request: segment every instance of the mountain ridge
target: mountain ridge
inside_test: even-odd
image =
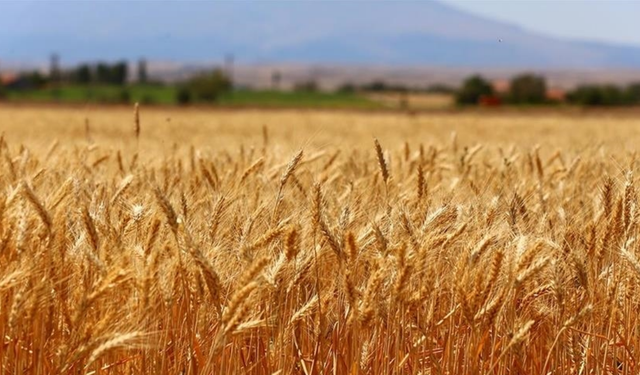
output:
[[[536,33],[516,25],[475,15],[438,1],[415,2],[374,2],[364,3],[342,2],[248,2],[190,3],[188,7],[173,2],[155,3],[152,9],[142,3],[130,3],[125,8],[116,3],[74,4],[85,17],[64,23],[64,9],[43,2],[37,10],[50,16],[40,25],[47,33],[35,32],[15,21],[0,27],[0,60],[43,60],[53,51],[69,63],[100,59],[134,59],[171,60],[180,62],[219,61],[226,55],[234,55],[236,60],[251,63],[271,63],[282,62],[340,64],[439,65],[463,67],[556,68],[640,68],[640,47],[585,41],[564,40]],[[8,37],[6,32],[13,27],[14,37]]]

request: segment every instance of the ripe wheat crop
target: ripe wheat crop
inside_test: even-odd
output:
[[[11,139],[22,136],[16,125],[6,129],[0,144],[0,363],[6,374],[636,374],[640,371],[640,332],[638,328],[640,261],[636,155],[610,143],[583,147],[572,141],[574,127],[562,130],[557,151],[516,141],[511,147],[487,137],[448,136],[422,141],[418,136],[401,143],[392,126],[382,129],[373,117],[372,136],[352,141],[354,146],[294,142],[278,132],[277,125],[252,126],[250,144],[206,147],[201,136],[197,144],[161,151],[151,146],[162,136],[143,112],[116,125],[119,142],[104,140],[109,130],[79,121],[77,139],[32,148]],[[173,113],[174,120],[188,113]]]

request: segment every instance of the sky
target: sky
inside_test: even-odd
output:
[[[540,32],[550,36],[573,39],[606,42],[640,46],[640,0],[488,0],[440,0],[457,8],[493,19],[514,23],[529,30]]]
[[[0,61],[24,63],[43,62],[51,52],[60,53],[68,64],[93,59],[138,58],[142,55],[151,59],[174,59],[184,61],[198,61],[217,59],[230,52],[249,61],[317,61],[350,61],[358,56],[367,56],[357,60],[416,62],[404,57],[414,52],[427,51],[426,45],[449,49],[451,53],[462,54],[477,48],[501,61],[507,59],[499,53],[517,57],[518,50],[508,50],[505,46],[492,50],[480,44],[455,43],[445,39],[439,44],[427,38],[434,35],[459,40],[487,42],[502,40],[523,52],[534,53],[545,49],[548,55],[539,54],[541,61],[548,57],[568,61],[560,55],[569,53],[581,62],[588,58],[604,61],[602,54],[614,55],[618,62],[622,55],[635,66],[640,66],[640,49],[631,52],[623,48],[612,51],[583,51],[593,47],[578,46],[582,51],[568,51],[561,40],[593,41],[640,47],[640,0],[348,0],[231,0],[227,1],[111,0],[60,1],[0,0]],[[481,15],[481,19],[454,12],[441,4],[475,15]],[[532,40],[523,34],[540,34],[551,37]],[[406,36],[404,40],[392,39],[396,35]],[[530,61],[527,55],[520,59]],[[410,38],[419,34],[421,39]]]
[[[640,16],[640,0],[438,0],[457,8],[492,19],[509,22],[533,31],[540,32],[550,36],[572,39],[589,40],[640,46],[640,22],[637,21]],[[17,32],[18,35],[36,31],[40,28],[46,28],[49,23],[47,19],[50,15],[44,1],[40,2],[27,0],[15,1],[0,0],[0,38],[4,34]],[[79,6],[79,2],[53,2],[63,12],[70,15],[93,17],[109,17],[105,15],[96,15],[89,11],[82,12],[83,7]],[[107,33],[111,30],[92,30],[90,32]],[[121,2],[123,8],[128,6],[126,2]],[[114,26],[119,23],[114,19]],[[360,0],[363,4],[368,0]],[[145,22],[153,22],[146,18]],[[154,2],[147,0],[147,4]],[[245,2],[250,7],[250,2]]]

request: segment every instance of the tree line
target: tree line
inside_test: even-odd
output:
[[[442,85],[434,85],[422,88],[411,87],[378,80],[358,85],[350,83],[346,83],[337,88],[336,92],[347,93],[370,92],[419,93],[440,93],[454,95],[457,105],[543,105],[561,103],[585,106],[623,106],[640,105],[640,82],[624,86],[609,84],[592,84],[579,86],[572,90],[562,93],[561,97],[549,95],[550,91],[544,76],[529,73],[514,76],[508,83],[506,90],[497,91],[495,85],[480,75],[469,76],[458,88]],[[163,85],[148,78],[146,60],[138,60],[136,76],[132,78],[130,66],[126,61],[85,63],[66,69],[56,69],[47,74],[36,71],[23,72],[15,82],[3,89],[0,81],[0,99],[7,90],[36,90],[47,88],[57,89],[65,85],[77,85],[89,87],[94,84],[121,87],[117,98],[107,101],[129,102],[131,98],[129,90],[131,83]],[[221,96],[233,89],[232,79],[223,69],[216,68],[200,72],[181,82],[171,84],[175,89],[175,103],[183,105],[194,103],[209,103],[217,101]],[[313,92],[320,91],[320,85],[314,80],[307,80],[294,85],[293,90],[297,92]],[[278,73],[274,77],[278,79],[271,89],[278,89],[282,74]]]
[[[186,80],[172,84],[164,84],[151,80],[147,72],[147,65],[145,60],[139,60],[137,68],[137,77],[131,77],[129,65],[126,61],[119,61],[112,63],[103,62],[91,63],[83,63],[67,69],[53,69],[47,74],[37,70],[22,72],[4,88],[0,80],[0,99],[5,96],[8,91],[34,91],[48,89],[59,94],[59,89],[65,86],[86,86],[89,90],[85,92],[87,99],[96,100],[103,102],[114,102],[127,103],[131,101],[131,94],[129,89],[132,84],[173,86],[175,90],[175,103],[182,104],[215,102],[222,95],[232,89],[233,85],[231,78],[222,70],[218,68],[198,73]],[[115,98],[102,98],[89,89],[95,84],[120,88]]]
[[[65,80],[71,83],[84,84],[96,83],[118,85],[126,85],[129,74],[128,64],[124,61],[120,61],[112,64],[107,63],[87,64],[79,64],[76,68],[68,70],[64,75],[66,79]]]
[[[538,75],[526,73],[514,77],[509,81],[508,90],[503,93],[498,93],[492,83],[479,75],[475,75],[466,79],[455,94],[456,103],[460,105],[497,104],[504,103],[516,105],[533,105],[552,104],[560,102],[583,106],[623,106],[640,105],[640,83],[631,84],[623,87],[611,84],[595,84],[581,85],[565,93],[564,98],[550,97],[545,77]]]
[[[72,68],[52,71],[47,75],[37,70],[21,72],[5,89],[22,90],[37,90],[58,85],[71,84],[83,85],[98,84],[124,86],[129,82],[129,68],[126,61],[120,61],[113,63],[99,62],[94,64],[84,63]],[[138,82],[143,84],[147,82],[146,64],[143,60],[139,63],[138,74]]]

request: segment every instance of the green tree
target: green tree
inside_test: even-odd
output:
[[[357,87],[355,84],[348,82],[339,86],[336,91],[340,93],[353,93],[357,91]]]
[[[126,61],[120,61],[111,66],[111,75],[109,83],[119,85],[123,85],[126,83],[128,74],[128,67]]]
[[[95,70],[95,80],[99,83],[119,85],[123,85],[127,82],[128,72],[128,67],[126,61],[121,61],[114,64],[100,63],[97,64]]]
[[[76,68],[72,75],[74,81],[81,84],[87,84],[91,82],[92,78],[92,74],[91,67],[87,64],[82,64]]]
[[[456,103],[461,105],[478,104],[482,96],[490,96],[494,94],[493,88],[489,82],[479,75],[474,75],[474,76],[467,78],[463,83],[462,87],[456,92]]]
[[[186,89],[190,93],[190,97],[196,101],[207,102],[214,102],[218,99],[220,95],[231,90],[232,86],[230,79],[225,75],[223,71],[219,69],[216,69],[210,72],[198,75],[189,80],[186,85]]]
[[[192,102],[192,96],[191,92],[188,87],[184,86],[180,86],[182,87],[179,87],[176,93],[176,99],[177,103],[181,105],[186,105]]]
[[[381,80],[376,80],[367,84],[363,85],[363,89],[366,91],[377,92],[381,92],[390,91],[390,89],[389,85],[385,82]]]
[[[43,74],[37,71],[34,71],[25,73],[21,76],[26,84],[27,88],[38,89],[42,88],[47,84],[48,80]]]
[[[583,85],[570,92],[567,98],[570,103],[586,106],[616,106],[629,104],[628,94],[625,95],[625,91],[614,85]]]
[[[131,102],[131,95],[128,89],[124,88],[120,90],[120,91],[118,94],[117,101],[118,103],[127,104]]]
[[[629,104],[636,105],[640,104],[640,83],[633,83],[628,86],[626,90],[626,96],[629,102]]]
[[[96,66],[96,81],[100,83],[109,83],[111,80],[111,70],[109,65],[105,63],[98,63]]]
[[[316,81],[312,80],[308,80],[308,81],[299,82],[295,84],[294,89],[295,91],[302,92],[316,92],[320,89]]]
[[[508,100],[512,103],[517,104],[540,104],[546,102],[546,91],[547,89],[544,77],[531,74],[524,74],[514,77],[511,81]]]

